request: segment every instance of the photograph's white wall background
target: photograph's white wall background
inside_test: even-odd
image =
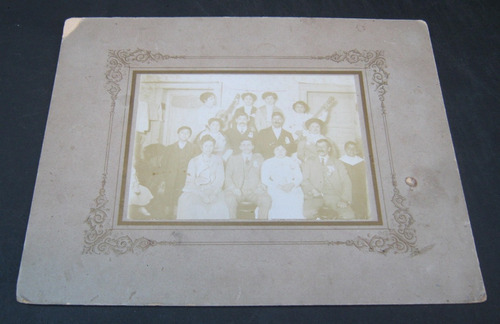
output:
[[[339,150],[339,154],[343,154],[344,143],[348,141],[362,142],[361,135],[357,97],[355,84],[356,80],[355,76],[348,74],[244,74],[227,73],[185,74],[140,74],[140,87],[138,104],[136,108],[136,131],[145,133],[146,137],[144,146],[154,143],[169,145],[177,140],[176,132],[178,127],[189,123],[196,111],[202,104],[198,96],[205,91],[214,92],[217,98],[217,107],[222,110],[226,110],[234,100],[236,95],[248,92],[253,93],[258,97],[253,106],[260,107],[265,104],[261,96],[265,92],[269,91],[274,92],[278,95],[276,106],[284,111],[286,117],[291,111],[294,102],[301,100],[309,104],[312,114],[316,113],[330,96],[334,96],[338,103],[331,111],[326,134],[335,144]],[[243,105],[242,99],[235,107]],[[147,117],[149,121],[149,128],[145,122]],[[193,134],[191,140],[197,135]]]

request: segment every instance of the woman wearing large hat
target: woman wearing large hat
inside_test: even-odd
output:
[[[310,158],[314,158],[317,156],[316,143],[318,140],[327,138],[323,134],[324,122],[318,118],[311,118],[305,122],[305,126],[306,130],[303,137],[299,142],[297,148],[297,156],[301,161],[305,161]]]
[[[257,109],[254,105],[255,101],[257,100],[257,96],[254,94],[250,92],[246,92],[240,95],[240,97],[243,102],[243,106],[240,107],[235,110],[233,116],[237,116],[241,115],[242,112],[246,113],[250,118],[249,126],[254,127],[255,125],[255,117],[257,110]],[[234,119],[233,117],[232,125],[234,126]]]
[[[281,109],[276,106],[276,101],[279,99],[276,93],[267,91],[262,94],[262,99],[264,100],[265,104],[257,109],[255,117],[255,125],[258,131],[262,129],[270,127],[271,125],[272,114],[277,111],[282,113]]]

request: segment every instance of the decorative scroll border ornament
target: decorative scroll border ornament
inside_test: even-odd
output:
[[[316,56],[290,57],[290,59],[328,60],[337,63],[346,62],[350,64],[364,63],[366,71],[371,73],[371,84],[378,96],[383,119],[388,150],[393,189],[393,196],[391,200],[396,209],[393,214],[396,227],[385,230],[381,230],[375,235],[369,234],[365,237],[359,236],[352,240],[340,241],[326,241],[314,242],[314,244],[325,245],[342,245],[355,247],[359,250],[384,254],[388,253],[418,255],[419,251],[416,244],[417,240],[415,229],[411,227],[415,220],[404,203],[406,199],[399,192],[393,161],[386,116],[385,96],[387,89],[389,74],[386,70],[386,61],[383,52],[378,50],[366,50],[360,51],[355,49],[347,51],[339,51],[327,56]],[[173,241],[159,241],[148,239],[144,237],[133,239],[126,235],[113,238],[111,229],[107,227],[109,221],[106,206],[108,202],[105,191],[112,126],[117,97],[121,90],[120,83],[123,79],[123,69],[129,67],[133,63],[149,64],[174,59],[187,59],[187,56],[174,56],[157,53],[142,49],[128,50],[109,50],[108,55],[106,77],[106,89],[111,97],[111,105],[105,161],[100,190],[94,201],[89,214],[85,222],[90,228],[84,232],[84,254],[108,254],[112,252],[118,255],[146,250],[150,247],[162,245],[176,245],[180,243]],[[275,242],[274,244],[294,244],[290,242]]]

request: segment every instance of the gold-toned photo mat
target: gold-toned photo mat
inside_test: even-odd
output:
[[[315,241],[231,242],[194,242],[156,241],[143,237],[134,239],[126,235],[122,235],[113,228],[114,213],[109,222],[106,191],[110,140],[117,97],[121,90],[120,83],[127,79],[123,74],[139,72],[141,67],[152,62],[160,62],[169,60],[196,59],[220,59],[229,57],[206,57],[172,56],[156,53],[146,50],[137,50],[125,50],[109,51],[106,74],[107,86],[107,91],[111,97],[111,106],[108,136],[103,176],[99,193],[86,221],[89,227],[85,232],[85,242],[84,253],[99,254],[113,252],[119,254],[143,250],[155,245],[202,244],[258,244],[262,245],[291,244],[340,245],[353,246],[358,249],[385,254],[391,251],[395,253],[418,253],[415,230],[411,227],[414,222],[413,218],[408,209],[404,204],[405,198],[400,194],[393,163],[386,117],[387,113],[384,100],[384,96],[387,90],[389,74],[385,71],[386,65],[385,58],[382,51],[362,51],[356,50],[340,51],[328,56],[316,56],[266,57],[270,59],[313,60],[325,60],[334,63],[362,64],[361,71],[351,71],[362,76],[364,72],[371,82],[367,87],[376,92],[379,100],[385,131],[393,190],[392,202],[395,208],[392,219],[388,219],[387,227],[378,231],[376,234],[368,233],[366,237],[355,237],[351,240],[341,241]],[[363,102],[365,122],[365,127],[369,127],[366,109],[365,86],[362,77],[359,83]],[[285,225],[316,225],[325,226],[325,221],[318,222],[294,221]],[[369,146],[370,166],[372,170],[372,175],[375,176],[374,163],[371,139],[366,142]],[[357,231],[361,221],[353,222],[335,222],[335,228],[339,225],[355,225]],[[278,222],[265,222],[249,221],[241,224],[258,225],[276,224]],[[378,211],[379,219],[371,225],[381,225],[380,209]],[[128,125],[126,139],[130,138],[130,125]],[[132,111],[129,111],[128,123],[131,122]],[[236,59],[247,59],[256,57],[236,57]],[[192,69],[193,73],[200,73],[199,69]],[[276,73],[276,70],[265,70],[269,73]],[[336,73],[346,74],[346,69]],[[245,69],[237,69],[238,73],[242,73]],[[126,174],[122,172],[122,184]],[[189,223],[199,223],[182,221],[182,225]],[[195,225],[207,225],[206,221]],[[119,205],[123,208],[124,202],[120,201]],[[215,221],[209,221],[210,225],[214,225]],[[142,225],[134,221],[132,225]],[[379,209],[379,196],[376,203]],[[379,190],[373,190],[377,195]],[[236,224],[232,221],[225,223]],[[159,226],[159,222],[152,223]],[[217,69],[217,74],[222,71]],[[310,69],[305,73],[311,73]],[[366,129],[368,136],[370,131]]]
[[[121,176],[120,200],[117,225],[142,225],[149,226],[170,225],[205,226],[209,225],[220,226],[302,226],[363,226],[382,225],[383,221],[380,207],[379,190],[375,173],[375,168],[373,156],[372,142],[368,117],[366,99],[364,91],[364,79],[361,71],[324,71],[311,70],[313,71],[295,70],[230,70],[205,70],[201,72],[196,70],[131,70],[131,85],[129,106],[125,139],[126,137],[124,160]],[[369,160],[369,164],[374,197],[376,220],[367,220],[363,219],[346,221],[334,220],[278,220],[274,221],[266,220],[197,220],[193,221],[187,220],[148,220],[142,221],[125,219],[127,203],[126,196],[130,179],[129,162],[132,158],[131,154],[133,150],[130,145],[133,141],[133,133],[135,129],[133,122],[134,118],[137,91],[139,87],[138,80],[143,73],[148,75],[155,74],[161,75],[172,74],[176,75],[189,74],[234,74],[263,75],[267,74],[280,75],[289,75],[293,74],[306,75],[349,75],[354,77],[359,89],[360,93],[355,96],[361,99],[361,107],[363,119],[359,127],[365,127],[366,141],[368,152],[365,152],[365,160]]]

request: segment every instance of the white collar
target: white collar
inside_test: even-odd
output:
[[[272,129],[274,133],[277,138],[280,136],[282,129],[282,127],[278,128],[272,127]]]
[[[248,160],[246,159],[251,160],[252,156],[251,152],[250,154],[248,154],[242,153],[243,160],[247,161],[245,160]]]
[[[339,160],[348,164],[352,166],[353,166],[363,161],[364,161],[361,157],[357,156],[352,157],[347,155],[343,155]]]

